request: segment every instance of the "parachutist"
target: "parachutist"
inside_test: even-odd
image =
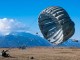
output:
[[[38,35],[38,32],[35,33]]]
[[[78,42],[79,41],[75,39],[71,40],[74,42]]]
[[[2,54],[2,56],[4,57],[8,57],[11,56],[7,53],[8,51],[9,50],[4,51],[3,49]]]

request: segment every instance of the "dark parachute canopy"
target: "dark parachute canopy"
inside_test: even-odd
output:
[[[50,41],[50,42],[55,44],[59,44],[67,40],[74,34],[75,30],[74,26],[74,22],[72,21],[71,20],[67,12],[61,7],[56,6],[54,7],[49,7],[44,10],[40,13],[40,15],[38,19],[39,26],[42,33],[44,37],[45,38]]]

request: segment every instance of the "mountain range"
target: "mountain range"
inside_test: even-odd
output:
[[[3,35],[5,36],[0,35],[0,48],[12,48],[25,47],[41,47],[39,46],[48,47],[75,47],[80,48],[80,40],[77,40],[73,41],[73,39],[70,39],[61,44],[57,45],[52,44],[47,40],[37,35],[35,35],[30,33],[20,32],[14,32],[7,35]]]
[[[80,48],[80,40],[78,40],[70,39],[66,41],[61,44],[58,45],[58,47],[71,47]]]
[[[26,47],[30,47],[43,46],[52,46],[51,42],[50,44],[46,39],[44,39],[41,37],[37,35],[34,35],[30,33],[20,32],[13,32],[15,33],[11,33],[9,34],[4,36],[0,36],[0,47],[5,48],[10,48],[11,47],[12,48],[25,46]]]

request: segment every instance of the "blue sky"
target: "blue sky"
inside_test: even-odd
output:
[[[80,8],[80,0],[0,0],[0,19],[5,18],[14,19],[18,21],[22,21],[21,22],[26,24],[30,27],[30,31],[35,32],[39,32],[38,21],[37,23],[38,19],[39,13],[44,9],[50,6],[61,6],[62,7],[67,11],[71,18],[75,23],[76,32],[75,33],[73,37],[71,38],[79,39],[80,41],[79,37],[80,39],[80,10],[79,12]]]

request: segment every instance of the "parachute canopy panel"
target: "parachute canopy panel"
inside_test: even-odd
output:
[[[74,23],[70,18],[67,12],[61,7],[55,7],[57,6],[53,7],[49,7],[44,10],[40,13],[40,15],[38,19],[39,26],[42,33],[44,37],[52,43],[59,44],[69,39],[74,33],[75,32]]]

